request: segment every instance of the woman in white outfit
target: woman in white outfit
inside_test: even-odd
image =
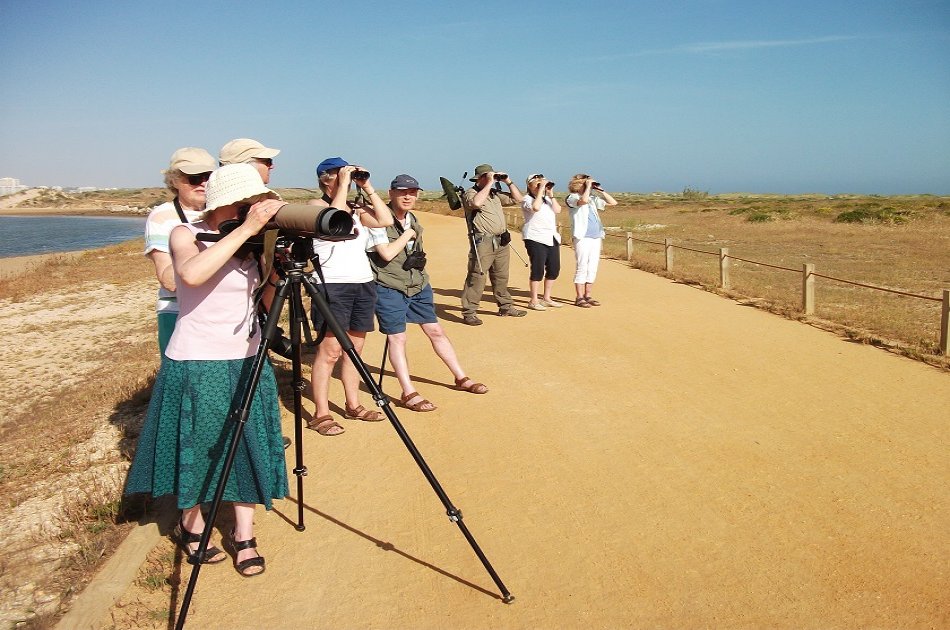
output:
[[[572,177],[568,187],[570,193],[566,200],[572,221],[572,234],[576,260],[576,270],[574,280],[576,294],[575,305],[584,308],[601,305],[591,296],[592,285],[596,278],[602,246],[602,242],[605,235],[599,212],[607,206],[617,205],[617,201],[608,193],[590,175],[577,174]]]

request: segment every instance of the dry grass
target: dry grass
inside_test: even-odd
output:
[[[154,350],[155,318],[143,318],[137,328],[124,331],[121,338],[103,338],[77,360],[106,366],[104,370],[75,370],[68,385],[54,381],[35,388],[45,393],[33,396],[2,422],[0,439],[0,505],[12,511],[26,501],[49,498],[52,520],[31,538],[17,543],[18,558],[42,563],[52,547],[66,554],[51,577],[43,579],[37,571],[30,576],[40,590],[63,599],[80,590],[131,527],[128,520],[137,518],[142,509],[141,501],[122,501],[120,495],[127,458],[137,434],[158,365]],[[83,292],[106,285],[139,285],[151,272],[138,241],[114,246],[69,259],[53,258],[41,267],[11,280],[0,282],[0,298],[12,304],[41,296],[53,303],[76,304],[75,308],[97,308],[83,302]],[[59,615],[55,607],[40,611],[17,627],[50,628]],[[53,335],[71,334],[65,322]],[[22,348],[23,353],[37,352],[37,348]],[[32,328],[27,323],[17,334]]]
[[[802,318],[802,265],[812,263],[817,274],[938,298],[950,287],[950,198],[927,196],[893,197],[757,196],[732,195],[687,199],[677,196],[619,194],[619,205],[603,212],[604,225],[621,228],[608,234],[604,247],[607,257],[626,259],[626,230],[634,233],[634,267],[693,284],[793,318]],[[950,361],[939,355],[940,302],[901,296],[820,278],[816,279],[816,314],[807,320],[863,342],[881,345],[932,364],[950,368]],[[723,291],[719,286],[718,249],[728,247],[730,255],[794,270],[787,271],[735,260],[731,262],[731,290]],[[674,245],[672,271],[666,272],[663,239],[670,238]],[[441,214],[450,213],[444,201],[430,200],[422,204]],[[520,229],[521,213],[517,209],[509,214],[509,224]],[[563,234],[568,235],[569,217],[562,216]]]

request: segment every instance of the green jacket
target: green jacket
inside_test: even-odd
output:
[[[392,260],[386,261],[374,250],[368,252],[370,262],[377,284],[399,291],[410,297],[419,293],[430,282],[425,270],[414,269],[406,270],[402,268],[407,256],[406,248],[402,248]],[[416,234],[413,251],[423,251],[422,233],[423,229],[411,211],[408,215],[410,222],[410,228],[414,230]],[[386,228],[386,234],[390,243],[400,237],[401,232],[395,224]],[[400,220],[394,217],[396,222]]]

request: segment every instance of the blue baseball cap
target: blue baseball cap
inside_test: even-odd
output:
[[[322,176],[325,172],[332,169],[344,167],[350,164],[340,157],[330,157],[319,163],[316,168],[316,173],[318,177]]]

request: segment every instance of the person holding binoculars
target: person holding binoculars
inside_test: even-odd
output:
[[[494,296],[499,308],[498,316],[523,317],[527,312],[512,306],[513,301],[508,289],[510,248],[510,239],[503,207],[520,204],[524,197],[507,173],[496,172],[490,164],[481,164],[475,168],[474,176],[469,180],[476,183],[462,195],[462,201],[470,234],[470,252],[466,277],[461,300],[464,324],[476,326],[483,323],[476,315],[486,281],[486,274],[491,281]],[[501,191],[501,183],[508,185],[509,192]]]
[[[549,308],[559,308],[563,305],[553,300],[551,293],[555,279],[559,276],[560,266],[560,236],[558,232],[556,215],[561,212],[561,207],[553,194],[554,182],[547,180],[543,174],[532,174],[526,181],[527,192],[522,202],[524,221],[522,232],[530,263],[530,300],[528,307],[534,310],[543,311]],[[541,299],[537,296],[542,291]]]
[[[331,312],[347,333],[357,352],[361,352],[368,332],[374,330],[374,312],[376,301],[376,287],[366,251],[369,228],[387,228],[393,224],[392,213],[371,184],[369,172],[338,157],[331,157],[322,161],[315,169],[323,196],[308,203],[320,207],[349,208],[352,214],[355,238],[341,241],[314,239],[314,251],[319,260],[320,272],[318,279],[323,285]],[[311,381],[316,411],[307,426],[322,435],[329,436],[341,434],[345,429],[329,414],[329,381],[335,365],[342,355],[342,346],[329,329],[314,356]],[[366,409],[359,401],[360,375],[346,356],[339,373],[345,393],[344,417],[374,422],[384,420],[382,412]],[[313,307],[311,315],[314,329],[319,330],[324,323],[323,315]],[[356,203],[347,200],[350,187],[354,182],[359,194]]]
[[[477,394],[487,393],[488,387],[467,377],[459,362],[454,348],[436,316],[433,293],[425,268],[426,262],[422,236],[423,228],[412,211],[416,205],[420,189],[418,181],[410,175],[398,175],[391,183],[389,204],[396,219],[392,227],[371,229],[367,247],[377,286],[376,314],[379,322],[380,331],[388,336],[389,357],[402,391],[400,399],[403,406],[413,411],[426,412],[436,410],[436,406],[418,393],[412,383],[406,354],[407,323],[418,323],[437,354],[453,375],[457,389]]]
[[[596,278],[603,241],[605,234],[599,214],[606,206],[617,205],[617,201],[603,189],[600,184],[587,174],[577,174],[572,177],[568,187],[570,193],[566,200],[572,220],[572,234],[576,260],[576,271],[574,279],[576,294],[575,305],[584,308],[601,305],[591,295],[592,285]],[[599,191],[599,195],[592,191]]]

